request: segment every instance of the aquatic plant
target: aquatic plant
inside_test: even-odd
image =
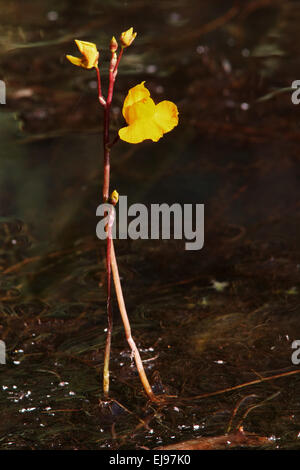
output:
[[[74,41],[83,57],[66,56],[71,63],[86,69],[95,69],[97,74],[98,92],[98,100],[104,111],[103,122],[103,160],[104,170],[102,195],[103,203],[118,204],[118,194],[116,190],[109,197],[110,175],[110,156],[112,147],[120,139],[129,143],[136,144],[148,139],[156,142],[166,133],[172,130],[178,123],[178,110],[176,105],[168,100],[155,104],[150,95],[149,90],[144,86],[145,81],[130,89],[124,101],[122,113],[127,125],[119,130],[114,139],[110,141],[110,113],[116,77],[118,73],[118,69],[124,50],[132,44],[137,34],[132,27],[120,35],[120,49],[118,54],[119,45],[114,36],[110,42],[110,49],[111,55],[109,69],[109,80],[107,98],[103,97],[100,70],[98,65],[100,53],[94,43],[78,40]],[[124,327],[127,341],[130,346],[143,387],[150,400],[154,401],[159,400],[154,394],[147,378],[138,349],[131,334],[131,328],[124,301],[112,236],[113,212],[107,213],[106,237],[107,241],[106,258],[107,288],[107,307],[108,325],[104,358],[103,379],[103,391],[106,399],[109,395],[109,368],[112,328],[113,322],[111,304],[111,272],[113,277],[118,304]]]

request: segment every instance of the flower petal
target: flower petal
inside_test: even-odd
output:
[[[98,53],[97,47],[94,43],[86,42],[88,41],[75,40],[75,42],[79,50],[82,54],[84,57],[82,66],[89,69],[94,67],[97,66],[99,55],[99,51]]]
[[[169,101],[164,101],[156,105],[151,98],[149,90],[144,85],[145,81],[130,89],[124,101],[122,112],[128,126],[124,127],[119,130],[119,137],[123,140],[129,143],[139,143],[145,140],[150,139],[156,142],[162,137],[164,133],[171,131],[178,123],[178,110],[176,105]]]
[[[82,59],[71,55],[66,55],[66,58],[73,64],[77,66],[83,66],[82,63]]]
[[[133,30],[133,26],[126,31],[121,34],[120,39],[123,47],[127,47],[131,45],[131,44],[134,40],[137,34],[136,31],[134,34]]]
[[[146,99],[150,97],[150,93],[148,89],[144,87],[145,80],[143,82],[130,89],[124,101],[122,112],[124,117],[127,123],[127,113],[126,109],[136,103],[144,99]]]
[[[176,105],[170,101],[165,100],[157,104],[155,108],[154,120],[161,128],[164,134],[170,131],[178,124],[178,110]]]
[[[82,54],[84,54],[86,50],[97,50],[97,47],[95,43],[93,43],[86,41],[79,40],[75,39],[75,42],[79,50]]]
[[[150,139],[156,142],[164,135],[160,127],[156,123],[153,119],[147,120],[149,119],[141,119],[136,121],[132,124],[119,130],[119,136],[122,140],[132,144],[136,144],[141,142],[147,139]]]
[[[142,119],[150,120],[153,118],[155,111],[156,107],[155,104],[151,98],[145,98],[132,105],[127,107],[126,114],[126,120],[129,125],[133,124],[136,120],[144,120]]]

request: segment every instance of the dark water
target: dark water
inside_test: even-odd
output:
[[[7,103],[0,106],[1,145],[0,150],[0,273],[0,337],[7,345],[7,363],[0,365],[0,449],[120,449],[151,448],[203,436],[219,436],[242,425],[246,431],[271,438],[266,448],[299,448],[300,404],[297,392],[300,377],[291,360],[293,340],[300,339],[299,277],[300,261],[299,108],[291,103],[291,82],[300,78],[299,29],[300,9],[297,2],[255,1],[232,2],[176,1],[152,2],[151,10],[145,1],[1,1],[0,52],[0,77],[7,85]],[[121,64],[114,95],[113,128],[117,130],[124,124],[119,112],[128,89],[145,79],[155,100],[169,99],[179,105],[180,125],[156,144],[147,142],[134,146],[121,142],[113,148],[111,185],[132,202],[205,203],[205,245],[201,251],[185,251],[183,241],[116,241],[121,277],[134,335],[155,392],[174,396],[167,405],[148,404],[131,359],[115,303],[111,369],[111,395],[114,401],[104,404],[101,387],[106,322],[105,245],[95,237],[96,209],[101,199],[102,171],[101,129],[103,112],[97,103],[94,72],[72,67],[65,59],[65,53],[75,53],[73,38],[94,41],[101,50],[102,70],[107,70],[107,45],[110,38],[131,26],[139,33],[134,45],[128,49]],[[259,384],[259,378],[275,377]]]

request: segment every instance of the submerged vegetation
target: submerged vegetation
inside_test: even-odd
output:
[[[299,107],[291,103],[291,83],[300,76],[298,45],[300,11],[296,2],[259,1],[231,2],[153,2],[152,15],[145,15],[145,2],[108,1],[104,4],[88,0],[84,4],[45,2],[45,7],[30,0],[21,15],[19,1],[1,2],[2,20],[0,30],[0,79],[6,83],[6,104],[0,106],[1,151],[0,228],[0,339],[6,343],[6,364],[0,364],[0,449],[141,449],[171,446],[175,448],[220,448],[243,447],[293,449],[299,448],[300,410],[297,389],[300,378],[299,367],[291,362],[293,340],[300,338],[299,317],[299,235],[300,229],[298,169],[299,165]],[[118,267],[134,338],[154,396],[167,398],[163,401],[147,400],[124,333],[122,318],[115,313],[113,329],[107,330],[107,300],[111,245],[99,241],[95,234],[95,207],[104,199],[117,205],[118,193],[128,195],[128,202],[205,203],[205,242],[203,250],[187,252],[181,240],[117,240]],[[118,79],[110,109],[110,135],[103,146],[103,153],[112,152],[110,182],[100,194],[99,187],[104,178],[99,130],[105,133],[103,114],[109,95],[104,90],[116,70],[109,65],[123,45],[127,45],[118,67]],[[168,104],[169,126],[158,129],[165,96],[180,109],[180,126],[176,127],[176,108]],[[73,38],[78,38],[79,56],[70,60],[81,68],[66,63],[65,53],[73,48]],[[109,391],[98,386],[103,370],[109,371]],[[108,349],[110,330],[112,342],[109,366],[104,364],[103,351]],[[118,311],[115,293],[112,282],[109,306]],[[114,31],[124,31],[123,40],[110,39]],[[125,29],[131,23],[140,34]],[[140,107],[137,92],[142,94],[144,101]],[[101,70],[101,94],[97,72]],[[105,50],[108,43],[110,47],[108,59]]]

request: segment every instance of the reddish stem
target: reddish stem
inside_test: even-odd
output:
[[[109,85],[107,98],[104,111],[104,131],[103,135],[104,157],[104,174],[103,197],[103,202],[107,202],[109,197],[109,191],[110,169],[110,154],[109,139],[110,117],[110,110],[113,94],[115,78],[113,74],[116,62],[116,56],[115,52],[112,52],[109,71]],[[99,78],[98,83],[99,85]]]
[[[98,67],[96,67],[97,76],[98,90],[98,98],[101,105],[104,106],[106,105],[106,102],[102,94],[101,85],[101,81],[100,72]]]
[[[104,161],[104,165],[103,188],[103,202],[105,203],[108,201],[109,197],[110,172],[110,158],[109,135],[110,112],[110,111],[107,101],[104,111],[104,124],[103,141]]]
[[[119,138],[119,134],[117,134],[113,140],[108,144],[109,149],[111,149],[115,144],[116,143],[118,142]]]
[[[113,74],[117,60],[115,51],[111,53],[111,58],[109,70],[109,85],[107,99],[107,107],[110,107],[110,105],[112,101],[114,84],[115,80],[114,73]]]
[[[118,67],[123,54],[123,49],[124,51],[123,47],[122,47],[120,52],[115,66],[113,70],[114,79],[115,79],[118,71]]]
[[[103,382],[103,388],[105,397],[109,397],[109,365],[111,344],[112,328],[113,323],[111,305],[111,270],[113,273],[114,281],[120,310],[125,330],[127,340],[132,351],[140,378],[148,397],[153,401],[158,401],[153,392],[147,378],[138,349],[131,335],[130,325],[125,306],[114,249],[112,238],[112,226],[113,222],[111,213],[109,213],[108,222],[106,227],[107,233],[107,247],[106,260],[107,282],[107,305],[108,325],[104,359]],[[123,47],[119,54],[118,59],[115,52],[112,52],[109,71],[109,84],[107,100],[103,99],[101,88],[101,82],[99,69],[97,67],[98,91],[99,102],[104,106],[104,122],[103,137],[104,159],[103,203],[106,203],[109,199],[110,169],[110,150],[119,138],[118,134],[110,143],[109,140],[110,116],[110,108],[112,100],[115,80],[118,71],[118,67],[123,54]]]
[[[110,115],[110,110],[113,94],[114,85],[116,74],[114,74],[115,66],[120,60],[116,60],[116,53],[112,51],[109,72],[109,85],[107,98],[106,102],[102,96],[101,85],[101,81],[99,69],[97,67],[98,91],[99,102],[104,106],[104,119],[103,140],[104,162],[103,193],[103,202],[106,203],[109,199],[110,173],[110,150],[111,146],[109,143]],[[106,260],[107,282],[107,308],[108,324],[104,360],[103,385],[104,395],[108,398],[109,392],[109,362],[110,358],[111,342],[113,319],[111,305],[111,245],[112,239],[110,222],[109,221],[106,228],[107,232],[107,247]]]

